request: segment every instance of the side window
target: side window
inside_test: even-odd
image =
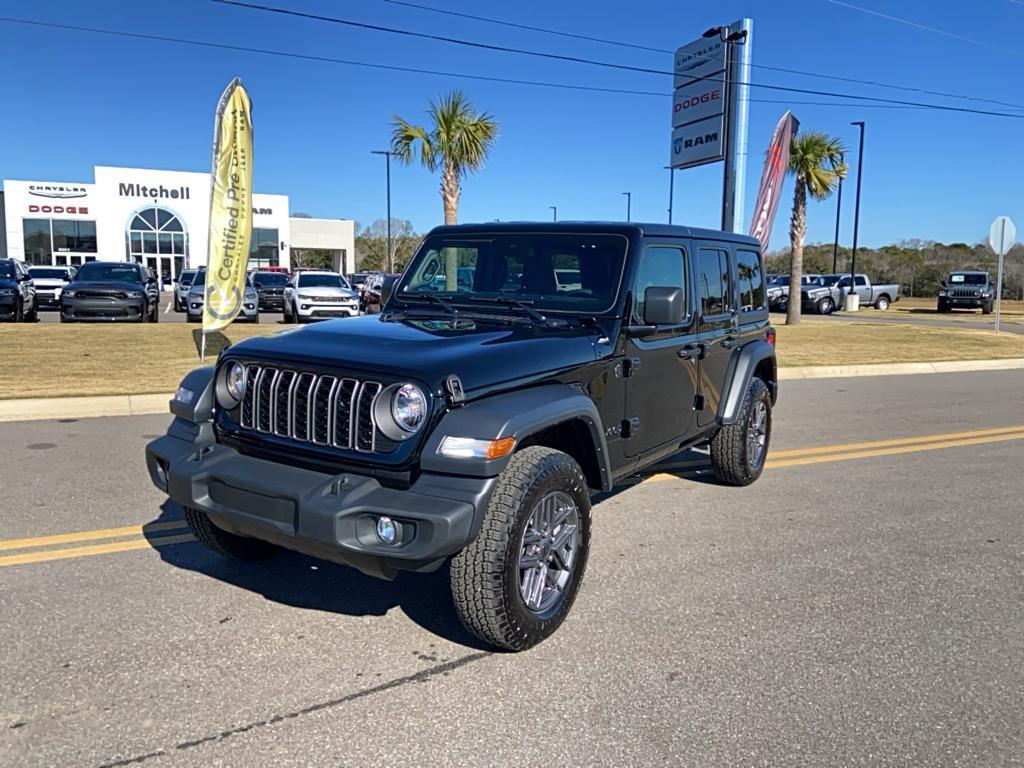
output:
[[[850,286],[850,279],[847,275],[847,277],[841,278],[837,286],[841,288]]]
[[[739,293],[739,303],[741,311],[760,309],[764,308],[764,298],[765,294],[760,259],[756,252],[739,249],[736,253],[737,265],[737,277]]]
[[[647,246],[642,254],[635,287],[635,317],[642,322],[644,310],[644,297],[646,289],[650,287],[678,287],[683,290],[684,302],[684,316],[688,310],[686,306],[687,287],[685,277],[685,254],[682,248],[675,246]]]
[[[865,276],[858,275],[855,279],[856,281],[856,286],[861,287],[867,287],[867,281]]]
[[[698,278],[701,300],[701,310],[704,317],[723,314],[729,311],[730,283],[730,274],[728,256],[727,252],[721,249],[701,248],[698,253]]]

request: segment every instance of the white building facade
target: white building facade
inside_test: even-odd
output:
[[[78,265],[91,260],[136,261],[152,268],[167,281],[174,278],[185,268],[203,266],[207,262],[211,176],[205,173],[95,166],[93,183],[4,180],[3,196],[6,255],[33,265]],[[290,266],[291,227],[288,196],[253,193],[254,212],[249,267]],[[323,248],[332,251],[340,272],[354,270],[354,232],[350,220],[304,220],[300,228]],[[307,232],[322,221],[323,232]]]

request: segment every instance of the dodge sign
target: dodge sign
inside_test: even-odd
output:
[[[717,115],[721,115],[724,111],[725,100],[724,71],[706,80],[695,81],[676,90],[673,97],[672,127],[676,128],[683,125]]]

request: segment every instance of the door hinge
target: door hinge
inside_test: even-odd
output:
[[[623,372],[624,378],[629,378],[635,375],[635,374],[641,367],[641,357],[633,357],[631,358],[626,358],[623,362]]]
[[[632,417],[622,421],[621,430],[622,437],[625,439],[630,439],[636,436],[639,430],[640,420],[638,417]]]
[[[696,395],[694,398],[693,410],[698,412],[704,410],[706,402],[706,399],[704,395]]]

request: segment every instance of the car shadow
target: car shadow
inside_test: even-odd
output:
[[[267,600],[295,608],[351,616],[383,616],[396,607],[419,626],[446,640],[477,650],[494,650],[490,646],[471,635],[459,621],[450,595],[448,563],[430,574],[400,573],[393,582],[367,576],[352,568],[309,557],[286,550],[266,561],[248,562],[228,559],[217,555],[194,542],[183,545],[170,545],[159,540],[168,536],[167,526],[156,525],[157,532],[148,532],[157,524],[184,520],[180,506],[169,500],[162,505],[160,516],[146,527],[146,537],[165,562],[172,566],[196,572],[263,596]],[[185,531],[173,530],[178,535]]]

